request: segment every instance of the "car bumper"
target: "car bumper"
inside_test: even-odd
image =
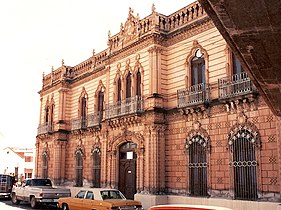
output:
[[[41,203],[58,203],[58,199],[44,198],[38,198],[37,197],[36,202]]]
[[[11,193],[10,195],[10,192],[6,193],[0,193],[0,197],[10,197]]]

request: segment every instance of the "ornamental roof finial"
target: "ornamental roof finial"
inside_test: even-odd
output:
[[[152,5],[152,13],[153,15],[156,11],[156,8],[154,2]]]

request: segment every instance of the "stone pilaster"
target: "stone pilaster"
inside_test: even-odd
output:
[[[150,48],[149,47],[148,53],[149,51],[149,70],[150,80],[149,78],[150,83],[149,92],[151,95],[157,93],[157,94],[161,94],[161,82],[160,84],[161,78],[161,56],[162,48],[159,46],[154,46]]]

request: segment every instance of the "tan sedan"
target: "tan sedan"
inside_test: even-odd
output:
[[[113,189],[108,189],[96,188],[92,190],[83,190],[79,191],[75,197],[70,197],[60,198],[58,201],[58,205],[60,209],[67,210],[120,210],[124,209],[129,210],[143,210],[141,202],[132,200],[127,200],[123,194],[119,190]]]

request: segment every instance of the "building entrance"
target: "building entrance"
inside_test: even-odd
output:
[[[134,195],[136,192],[136,158],[137,158],[135,150],[137,146],[134,142],[128,142],[121,145],[119,151],[119,190],[125,195],[127,199],[134,199]]]

